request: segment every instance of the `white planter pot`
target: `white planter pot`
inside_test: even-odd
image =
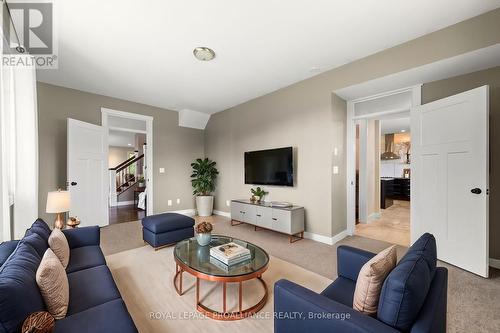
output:
[[[211,243],[211,232],[207,232],[209,233],[196,233],[196,237],[197,241],[200,246],[205,246]],[[208,254],[209,256],[209,253]]]
[[[196,199],[196,204],[198,215],[199,216],[210,216],[212,215],[213,207],[213,196],[197,196]]]

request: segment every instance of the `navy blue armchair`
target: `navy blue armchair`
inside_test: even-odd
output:
[[[447,268],[436,267],[436,249],[434,236],[426,233],[413,245],[386,279],[382,288],[377,315],[373,317],[361,313],[353,309],[352,305],[357,276],[362,266],[376,254],[347,246],[339,246],[337,250],[338,266],[338,278],[322,292],[318,294],[308,289],[287,280],[279,280],[274,287],[275,333],[313,332],[318,333],[325,332],[348,333],[387,332],[438,333],[446,331],[447,283]]]

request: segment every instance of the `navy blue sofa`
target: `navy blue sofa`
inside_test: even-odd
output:
[[[66,270],[68,278],[70,299],[67,315],[64,319],[57,320],[54,332],[69,332],[73,333],[86,332],[111,332],[130,333],[137,332],[135,325],[117,288],[100,247],[100,231],[98,226],[63,230],[70,247],[70,260]],[[46,310],[43,299],[39,291],[36,281],[36,272],[45,251],[48,247],[48,238],[51,231],[43,220],[37,220],[20,241],[3,242],[0,247],[0,333],[8,333],[19,332],[23,322],[30,313]]]
[[[347,246],[339,246],[337,250],[338,266],[338,278],[320,294],[314,292],[287,280],[277,281],[274,288],[275,333],[313,332],[318,333],[325,332],[348,333],[388,332],[437,333],[446,332],[447,285],[448,275],[446,268],[436,266],[436,245],[434,237],[425,233],[408,251],[386,278],[382,288],[377,315],[373,317],[360,313],[352,308],[353,298],[357,277],[362,266],[376,254]]]

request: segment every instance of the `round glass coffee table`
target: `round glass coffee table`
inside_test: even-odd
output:
[[[268,295],[267,286],[261,275],[267,270],[269,260],[269,256],[263,249],[253,244],[227,236],[212,235],[212,239],[210,244],[206,246],[200,246],[197,242],[195,238],[186,239],[176,244],[174,251],[174,257],[176,264],[176,272],[174,276],[173,283],[176,290],[179,295],[183,295],[182,284],[182,276],[183,272],[188,272],[196,278],[196,307],[198,311],[211,318],[219,320],[238,320],[249,316],[261,310],[267,301]],[[230,242],[233,242],[249,249],[251,254],[251,258],[244,262],[231,266],[227,266],[210,256],[210,247],[219,246]],[[222,311],[217,311],[207,307],[201,303],[199,295],[200,285],[200,279],[222,283]],[[242,308],[243,292],[243,282],[252,279],[258,279],[263,287],[264,291],[264,295],[257,304],[245,309]],[[226,295],[227,283],[238,283],[238,311],[227,311],[226,302]]]

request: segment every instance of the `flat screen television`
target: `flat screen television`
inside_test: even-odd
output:
[[[285,148],[281,148],[247,152],[244,153],[245,175],[245,184],[265,185],[294,186],[293,163],[293,147],[287,147]]]

